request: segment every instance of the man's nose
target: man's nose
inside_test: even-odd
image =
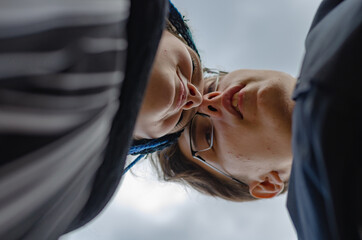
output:
[[[199,107],[198,112],[200,112],[208,115],[211,117],[218,118],[222,116],[222,93],[220,92],[212,92],[208,93],[203,96],[203,100],[200,106]]]
[[[192,83],[188,82],[187,85],[187,87],[189,91],[187,98],[186,104],[185,104],[183,108],[184,110],[188,110],[199,106],[201,104],[202,100],[202,95],[197,88]]]

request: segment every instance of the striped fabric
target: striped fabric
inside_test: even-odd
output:
[[[0,239],[56,239],[66,231],[88,201],[97,171],[104,161],[104,155],[113,121],[120,105],[120,94],[124,82],[127,47],[127,26],[130,4],[127,0],[104,0],[100,1],[68,0],[57,1],[53,0],[2,0],[0,4]]]

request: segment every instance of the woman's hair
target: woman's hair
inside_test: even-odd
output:
[[[221,179],[210,173],[195,163],[185,157],[180,150],[178,143],[175,143],[170,146],[152,155],[151,160],[152,165],[155,167],[160,178],[166,181],[177,182],[185,184],[204,194],[225,199],[227,200],[240,202],[258,200],[250,195],[248,185]],[[286,192],[288,188],[288,182],[285,182],[282,193]]]

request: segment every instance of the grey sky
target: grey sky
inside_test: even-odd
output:
[[[264,240],[265,239],[292,240],[296,238],[284,206],[285,195],[275,199],[248,203],[235,203],[200,195],[191,190],[185,191],[184,187],[174,184],[162,184],[150,175],[146,161],[136,167],[135,171],[140,177],[134,177],[131,173],[127,175],[114,201],[94,222],[83,229],[68,236],[68,240],[122,239],[133,240],[142,240],[146,239],[157,240],[169,239],[176,240],[199,240],[242,239]]]
[[[179,9],[189,19],[197,45],[203,58],[205,65],[210,66],[220,66],[227,70],[231,70],[239,68],[253,68],[272,69],[286,71],[293,75],[297,75],[304,50],[304,39],[311,23],[312,18],[320,1],[316,0],[234,0],[216,1],[200,0],[196,1],[192,0],[175,0],[174,3]]]
[[[297,238],[285,208],[286,195],[271,200],[259,201],[252,203],[233,203],[202,196],[191,190],[186,191],[180,185],[159,183],[147,169],[148,164],[144,162],[135,168],[135,172],[141,176],[136,178],[129,173],[124,180],[117,195],[104,212],[94,221],[82,229],[63,238],[63,240],[91,240],[100,239],[111,240],[115,239],[136,240],[161,240],[165,239],[176,240],[205,240],[236,239],[257,240],[261,239],[280,240],[292,240]],[[285,71],[297,77],[304,51],[304,40],[320,0],[177,0],[173,0],[174,4],[190,21],[196,44],[200,52],[204,65],[210,67],[217,67],[223,70],[230,70],[241,68],[271,69]]]

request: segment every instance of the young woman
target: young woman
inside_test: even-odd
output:
[[[196,108],[201,104],[203,89],[203,82],[201,62],[198,52],[192,38],[190,30],[181,15],[171,2],[169,2],[170,8],[168,19],[166,22],[166,28],[163,32],[151,72],[148,84],[136,123],[133,136],[134,141],[129,153],[133,155],[141,155],[136,160],[125,169],[124,173],[146,154],[162,149],[175,142],[196,112]]]

